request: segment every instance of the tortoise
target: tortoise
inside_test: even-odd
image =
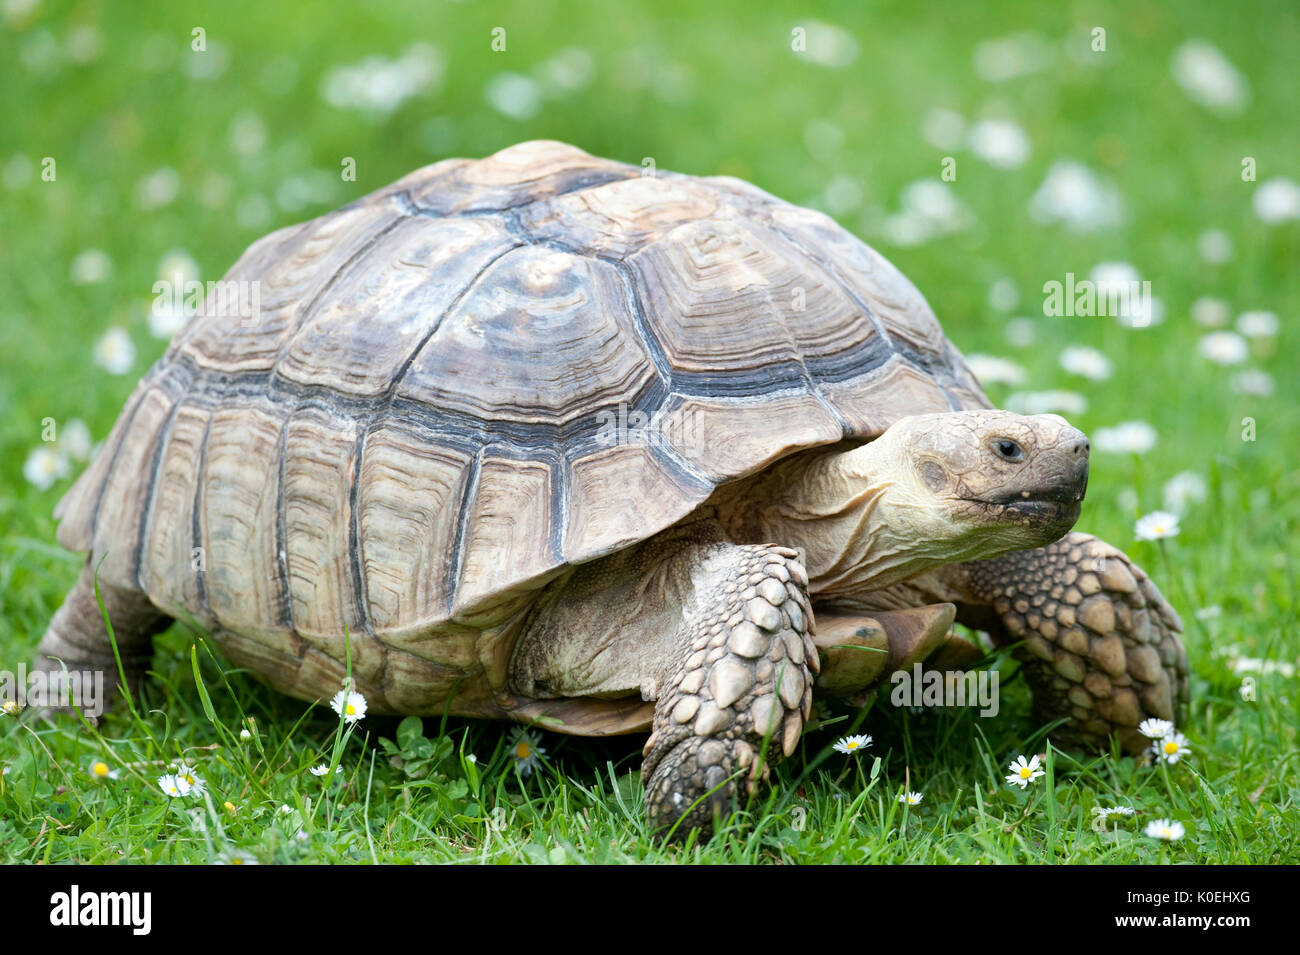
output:
[[[644,732],[646,811],[654,830],[704,828],[797,746],[815,692],[852,698],[922,660],[948,670],[981,653],[950,630],[955,619],[1017,648],[1042,720],[1065,720],[1055,738],[1139,750],[1143,718],[1172,719],[1188,692],[1180,619],[1145,574],[1114,546],[1072,530],[1087,486],[1088,439],[1057,415],[1021,416],[994,408],[918,290],[881,256],[822,214],[786,203],[738,179],[652,172],[545,141],[519,144],[483,159],[440,161],[327,215],[255,241],[224,279],[258,291],[257,315],[211,307],[187,325],[135,389],[99,455],[57,506],[59,542],[89,558],[40,645],[38,666],[118,671],[94,593],[96,576],[129,682],[145,671],[154,634],[184,615],[205,626],[230,660],[298,699],[328,699],[349,679],[373,713],[496,717],[586,736]]]

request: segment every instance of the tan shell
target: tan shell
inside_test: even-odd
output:
[[[260,315],[205,315],[192,321],[138,386],[99,456],[59,505],[61,543],[101,555],[103,578],[142,589],[161,610],[211,627],[235,662],[261,672],[279,689],[308,699],[333,695],[343,672],[345,627],[359,687],[377,712],[443,712],[490,716],[518,704],[499,695],[516,623],[539,589],[566,569],[649,538],[692,512],[717,487],[801,449],[849,438],[872,438],[903,415],[989,404],[918,291],[884,259],[822,214],[791,206],[739,180],[656,173],[596,158],[562,143],[531,141],[479,161],[450,160],[427,167],[340,210],[258,240],[225,279],[259,283]]]

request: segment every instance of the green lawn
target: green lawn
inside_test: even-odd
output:
[[[449,861],[1299,862],[1297,567],[1300,475],[1296,462],[1300,220],[1264,221],[1300,179],[1295,73],[1300,24],[1294,5],[1149,2],[955,4],[923,16],[909,2],[830,3],[819,20],[738,0],[611,7],[608,3],[366,3],[328,19],[285,4],[226,1],[198,14],[183,5],[8,1],[0,10],[5,97],[0,154],[0,669],[26,662],[81,564],[56,544],[52,508],[78,473],[73,418],[102,440],[135,383],[166,345],[148,326],[152,283],[179,262],[214,280],[262,233],[327,211],[444,156],[481,156],[523,139],[565,139],[597,155],[689,173],[738,175],[785,199],[822,207],[893,260],[919,286],[964,354],[1004,357],[1016,367],[980,362],[993,401],[1032,402],[1025,392],[1070,391],[1071,421],[1095,438],[1122,422],[1148,422],[1157,440],[1145,453],[1097,450],[1080,527],[1128,550],[1182,614],[1192,673],[1188,758],[1156,769],[1123,757],[1082,758],[1047,747],[1011,658],[998,658],[1004,689],[1000,716],[877,708],[835,711],[774,774],[775,785],[708,844],[661,849],[641,822],[640,739],[595,741],[540,734],[541,766],[526,778],[516,771],[510,725],[364,718],[344,735],[334,713],[283,698],[221,663],[182,625],[160,638],[146,711],[113,715],[96,733],[0,718],[0,862]],[[1163,321],[1142,329],[1099,317],[1043,317],[1043,284],[1088,275],[1099,263],[1128,263],[1160,299]],[[1082,231],[1041,219],[1043,180],[1073,160],[1098,182],[1100,227]],[[1188,471],[1179,535],[1158,543],[1134,541],[1137,517],[1166,506],[1166,483]],[[180,758],[196,766],[207,793],[169,800],[156,782]],[[1047,774],[1022,793],[1002,780],[1013,757],[1047,751]],[[1095,380],[1061,367],[1069,346],[1096,348],[1114,368]],[[383,90],[335,70],[375,55],[395,61]],[[1177,50],[1184,70],[1203,76],[1219,106],[1197,103],[1174,78]],[[1195,58],[1199,38],[1237,67],[1238,85]],[[1142,834],[1157,817],[1181,821],[1187,835],[1167,844]],[[875,742],[859,757],[831,751],[837,737],[862,731]],[[1096,832],[1092,808],[1119,804],[1138,813]],[[68,472],[42,489],[23,472],[67,459]],[[118,778],[93,781],[88,768],[100,759]],[[925,792],[919,807],[898,804],[903,788]],[[338,776],[309,774],[322,761],[343,767]],[[955,158],[956,178],[940,185],[945,157]],[[42,443],[51,418],[63,441]],[[1238,326],[1248,336],[1202,340]]]

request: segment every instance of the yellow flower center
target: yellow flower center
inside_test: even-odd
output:
[[[520,741],[515,748],[515,755],[517,759],[524,760],[529,758],[533,753],[531,746],[525,741]]]
[[[348,703],[345,708],[345,713],[350,716],[356,714],[356,709],[354,705],[350,703]]]
[[[849,741],[846,745],[846,749],[851,751],[859,748],[860,744],[856,741]]]
[[[195,784],[195,779],[193,775],[187,774],[182,777],[185,781],[191,785]]]
[[[108,765],[102,761],[98,761],[93,764],[92,769],[93,774],[98,777],[104,777],[108,776],[110,771]]]
[[[230,865],[240,865],[244,864],[244,860],[240,857],[237,856],[230,859]]]
[[[1022,766],[1019,771],[1020,777],[1024,779],[1029,779],[1032,775],[1032,770],[1027,766]]]
[[[1163,749],[1165,753],[1171,755],[1177,752],[1179,748],[1178,744],[1176,742],[1171,740],[1164,744]]]

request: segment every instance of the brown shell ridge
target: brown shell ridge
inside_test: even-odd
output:
[[[399,227],[407,217],[399,214],[387,225],[375,232],[346,260],[338,266],[326,281],[322,283],[309,300],[297,310],[287,340],[292,340],[311,318],[320,300],[347,274],[351,272],[356,263],[366,257],[382,239]],[[284,355],[283,351],[272,366],[271,372],[275,374]]]
[[[354,446],[352,476],[349,489],[349,569],[358,618],[366,635],[375,639],[364,573],[361,564],[361,544],[359,522],[359,503],[361,470],[366,441],[369,432],[367,427],[358,428],[358,435]],[[283,502],[283,484],[280,497]]]

